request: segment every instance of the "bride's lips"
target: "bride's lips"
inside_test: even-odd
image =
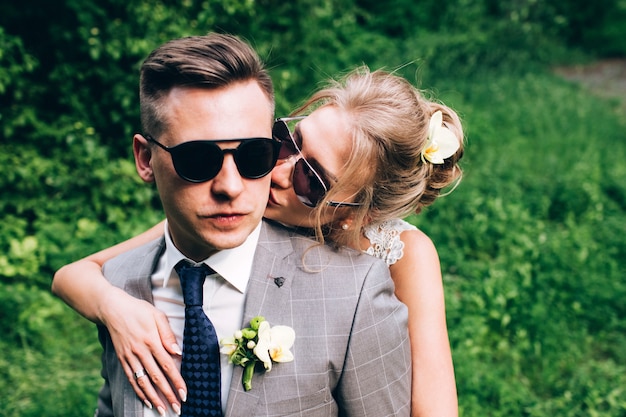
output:
[[[274,194],[270,188],[270,192],[268,198],[268,205],[279,205],[275,197],[274,198]]]

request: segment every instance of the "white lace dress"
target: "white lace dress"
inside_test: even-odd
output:
[[[400,233],[406,230],[418,230],[415,226],[401,219],[392,219],[381,223],[368,225],[364,229],[365,236],[370,240],[370,247],[364,252],[370,255],[385,260],[388,266],[392,265],[403,256],[404,243],[400,240]]]

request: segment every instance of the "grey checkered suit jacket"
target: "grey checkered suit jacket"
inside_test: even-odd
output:
[[[410,411],[410,384],[411,370],[406,307],[395,298],[393,285],[386,264],[378,259],[350,250],[335,251],[327,246],[315,246],[315,242],[283,227],[264,221],[246,294],[244,324],[257,315],[262,315],[273,325],[287,325],[295,328],[296,338],[292,351],[295,358],[293,362],[276,364],[269,373],[256,371],[252,381],[252,390],[245,392],[241,384],[243,367],[235,367],[226,407],[226,417],[277,416],[408,416]],[[97,416],[122,416],[143,417],[143,406],[132,389],[118,360],[106,328],[99,326],[99,336],[104,350],[102,374],[105,382],[99,394]],[[104,273],[111,282],[134,296],[152,302],[150,276],[163,249],[164,242],[160,240],[119,256],[105,265]],[[277,286],[275,278],[283,278],[282,286]]]

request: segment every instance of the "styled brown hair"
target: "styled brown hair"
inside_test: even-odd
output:
[[[153,51],[142,64],[140,75],[140,99],[141,121],[143,131],[157,138],[166,128],[167,118],[163,111],[163,98],[175,87],[188,87],[212,89],[221,88],[236,82],[255,80],[274,106],[274,93],[272,81],[260,58],[250,45],[233,35],[211,33],[204,36],[185,37],[167,42]]]

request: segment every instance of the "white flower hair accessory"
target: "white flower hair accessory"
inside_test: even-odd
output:
[[[273,362],[291,362],[295,358],[290,350],[295,340],[295,332],[290,326],[272,326],[261,316],[256,316],[250,322],[250,327],[236,331],[233,337],[224,338],[219,342],[222,346],[220,352],[229,356],[229,362],[244,367],[243,382],[244,390],[248,391],[252,388],[251,381],[256,363],[261,362],[267,372],[271,371]]]
[[[429,127],[428,140],[421,156],[423,161],[426,160],[434,164],[443,164],[445,159],[453,155],[459,149],[460,144],[453,132],[443,125],[443,117],[442,113],[439,109],[430,117]]]

